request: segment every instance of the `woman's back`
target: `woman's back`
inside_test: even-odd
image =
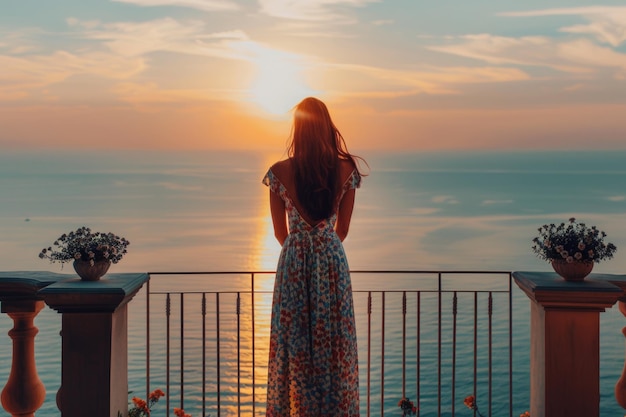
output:
[[[278,162],[270,168],[273,173],[285,188],[287,194],[304,221],[312,226],[325,219],[317,219],[310,216],[309,211],[298,199],[297,185],[295,179],[294,165],[295,163],[293,157],[285,160]],[[339,160],[338,181],[340,185],[338,198],[334,208],[330,214],[336,214],[340,200],[342,196],[342,192],[341,188],[351,177],[355,168],[351,161],[345,160]]]

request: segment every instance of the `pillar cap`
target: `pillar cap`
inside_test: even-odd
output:
[[[100,312],[112,312],[132,299],[137,292],[149,278],[149,273],[113,273],[106,275],[97,281],[83,281],[74,275],[67,279],[55,283],[40,290],[39,294],[50,307],[61,313]]]
[[[613,284],[612,281],[623,279],[626,283],[626,276],[592,273],[583,282],[570,282],[566,281],[554,272],[514,271],[512,275],[516,283],[527,295],[531,300],[540,304],[545,308],[576,309],[602,311],[606,308],[613,306],[624,295],[624,291],[618,286]]]

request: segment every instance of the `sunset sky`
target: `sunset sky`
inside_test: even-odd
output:
[[[623,1],[537,0],[516,1],[378,0],[0,0],[0,148],[108,148],[259,149],[283,147],[290,132],[290,108],[305,96],[314,95],[326,101],[337,124],[352,149],[413,150],[484,149],[626,149],[626,7]]]

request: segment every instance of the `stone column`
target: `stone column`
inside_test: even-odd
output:
[[[622,289],[603,279],[604,275],[592,274],[584,282],[567,282],[555,273],[527,272],[514,272],[513,276],[517,284],[531,300],[531,356],[531,396],[530,413],[532,417],[599,417],[600,389],[600,351],[599,314],[609,307],[613,306],[623,294]]]
[[[38,332],[37,328],[34,324],[34,319],[44,306],[44,302],[38,297],[37,292],[41,289],[68,276],[46,272],[21,272],[0,272],[0,292],[1,312],[6,314],[13,320],[14,326],[8,333],[12,340],[12,358],[10,375],[1,395],[1,402],[4,409],[13,417],[33,417],[44,401],[46,391],[37,371],[35,356],[35,337]]]
[[[118,417],[118,412],[126,417],[128,408],[127,317],[127,304],[147,280],[149,275],[142,273],[135,274],[108,274],[99,281],[92,282],[82,281],[77,278],[56,283],[45,288],[39,292],[48,305],[62,314],[62,384],[57,396],[57,404],[62,417]]]

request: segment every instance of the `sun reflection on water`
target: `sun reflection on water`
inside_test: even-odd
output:
[[[241,232],[248,231],[247,255],[240,257],[244,259],[243,270],[252,272],[243,274],[175,275],[153,276],[151,280],[151,316],[153,316],[150,338],[152,368],[150,375],[152,387],[165,387],[169,375],[169,393],[173,402],[177,403],[181,397],[179,385],[184,380],[185,410],[193,415],[203,415],[202,402],[206,402],[206,413],[232,416],[243,415],[264,415],[265,409],[271,311],[275,271],[281,248],[274,235],[268,197],[268,188],[261,186],[255,198],[255,214],[239,224]],[[170,367],[169,371],[165,367],[169,354]],[[163,311],[169,311],[169,318],[163,318]],[[206,380],[203,393],[202,378]],[[237,270],[235,266],[223,270]]]
[[[244,415],[264,415],[265,409],[271,311],[274,281],[274,272],[281,248],[274,236],[269,204],[259,204],[259,215],[249,221],[253,235],[252,252],[247,270],[257,272],[240,274],[156,275],[151,277],[150,317],[150,387],[167,390],[173,405],[182,401],[180,384],[184,383],[184,409],[193,415],[203,415],[202,402],[206,404],[206,412],[213,415],[231,416]],[[142,385],[141,378],[145,376],[145,368],[130,372],[130,388],[137,391]],[[136,329],[140,334],[132,334],[130,344],[139,347],[145,346],[142,330]],[[137,356],[134,351],[131,355],[141,362],[141,352]]]

